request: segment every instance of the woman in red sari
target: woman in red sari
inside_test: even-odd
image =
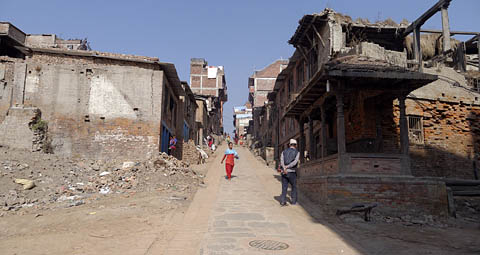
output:
[[[228,145],[229,147],[225,152],[225,154],[221,162],[223,165],[223,163],[226,158],[226,165],[225,163],[226,173],[226,178],[229,180],[231,180],[231,174],[233,171],[234,166],[234,162],[235,158],[238,159],[238,153],[234,150],[233,149],[233,144],[231,141]]]

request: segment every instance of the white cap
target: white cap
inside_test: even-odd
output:
[[[290,143],[288,144],[295,144],[296,146],[297,142],[295,139],[290,139]]]

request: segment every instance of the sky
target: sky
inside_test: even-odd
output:
[[[171,1],[153,0],[96,0],[69,1],[65,0],[0,0],[0,21],[9,21],[28,34],[58,34],[62,39],[79,38],[88,38],[92,50],[157,57],[163,62],[170,62],[175,64],[181,80],[189,81],[190,58],[205,58],[209,65],[224,66],[228,90],[228,101],[224,106],[224,123],[226,132],[233,132],[233,107],[245,104],[248,97],[247,78],[256,70],[260,70],[279,58],[288,59],[295,49],[287,42],[293,34],[302,15],[320,12],[327,7],[348,15],[355,19],[360,17],[375,21],[391,18],[398,23],[404,18],[412,22],[432,6],[438,0],[404,0],[400,1],[382,0],[248,0]],[[453,0],[449,8],[450,30],[471,31],[480,31],[480,0]],[[441,29],[441,19],[439,12],[421,28],[428,29]]]

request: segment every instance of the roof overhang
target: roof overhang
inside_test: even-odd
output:
[[[300,91],[297,97],[292,100],[286,107],[285,112],[285,117],[299,117],[304,114],[320,99],[333,94],[337,91],[334,84],[342,83],[346,93],[354,93],[357,91],[375,90],[376,91],[382,90],[393,95],[407,94],[414,90],[432,82],[438,79],[437,75],[428,74],[398,67],[384,67],[353,64],[338,64],[324,68],[315,75]]]

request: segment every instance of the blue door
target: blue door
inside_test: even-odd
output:
[[[161,152],[169,153],[168,152],[169,141],[171,134],[166,126],[162,124],[162,129],[161,146]]]

